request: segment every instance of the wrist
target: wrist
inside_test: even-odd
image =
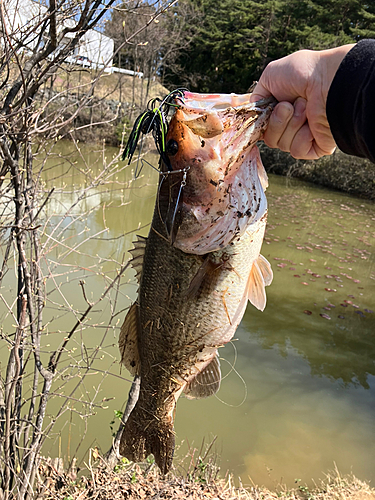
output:
[[[322,83],[323,87],[323,91],[326,99],[330,87],[336,73],[341,63],[346,55],[356,44],[348,44],[336,48],[324,50],[319,52],[321,68],[320,68],[323,79]]]

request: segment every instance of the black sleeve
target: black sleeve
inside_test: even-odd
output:
[[[375,40],[370,39],[358,42],[348,53],[343,60],[336,74],[329,90],[326,108],[327,116],[333,136],[339,148],[346,153],[351,155],[368,158],[375,163]]]

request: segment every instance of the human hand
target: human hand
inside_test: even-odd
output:
[[[355,45],[351,44],[336,48],[320,51],[302,50],[270,63],[264,71],[251,96],[251,103],[272,95],[279,101],[272,114],[266,131],[263,137],[264,142],[271,148],[278,148],[289,153],[297,159],[316,159],[322,156],[332,154],[336,146],[329,125],[326,114],[326,102],[329,88],[336,72],[346,53]]]

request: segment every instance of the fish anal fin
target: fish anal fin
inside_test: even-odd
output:
[[[188,383],[184,390],[185,396],[190,399],[199,399],[208,397],[215,394],[220,389],[221,376],[220,363],[217,353],[212,360],[202,371],[198,373],[196,377]]]
[[[141,272],[142,272],[144,256],[147,239],[143,236],[137,235],[137,240],[133,242],[134,246],[135,247],[128,252],[132,255],[132,259],[129,261],[131,265],[136,272],[136,277],[139,283]]]
[[[140,360],[138,346],[139,318],[138,304],[134,303],[130,308],[126,316],[119,335],[119,348],[121,356],[121,362],[129,371],[133,376],[138,375],[140,371]]]

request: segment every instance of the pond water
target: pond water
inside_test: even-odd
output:
[[[342,474],[352,472],[358,477],[375,482],[375,270],[374,262],[375,208],[372,203],[293,180],[270,175],[268,226],[262,252],[273,266],[274,282],[267,289],[267,307],[262,314],[250,304],[233,341],[220,351],[224,379],[217,397],[194,401],[180,398],[176,411],[177,458],[214,440],[211,453],[216,453],[223,474],[228,470],[248,485],[252,482],[272,487],[284,482],[291,487],[299,480],[310,485],[336,466]],[[87,165],[93,173],[107,160],[92,151],[86,151],[83,158],[66,163],[56,157],[45,172],[46,188],[56,185],[56,196],[46,207],[51,227],[65,227],[63,241],[74,242],[75,251],[65,253],[51,248],[47,265],[54,268],[54,287],[49,290],[46,318],[49,322],[48,343],[57,345],[72,326],[78,312],[86,308],[79,280],[85,279],[86,298],[91,301],[100,296],[108,280],[129,256],[128,252],[135,234],[147,235],[155,197],[157,174],[151,167],[145,167],[140,178],[132,182],[134,171],[120,163],[104,186],[99,184],[80,198],[87,181]],[[63,370],[73,378],[60,391],[67,395],[85,372],[85,380],[79,391],[64,409],[63,422],[45,443],[45,453],[72,458],[79,444],[78,458],[87,460],[86,449],[96,446],[104,453],[111,445],[114,412],[123,408],[130,385],[129,374],[119,366],[117,336],[127,308],[135,298],[137,288],[132,270],[125,271],[115,299],[104,301],[91,311],[88,326],[78,331]],[[60,314],[57,302],[62,289],[72,309]],[[108,317],[115,304],[118,315],[107,329]],[[82,406],[92,415],[89,419],[80,416]],[[49,409],[50,414],[60,407],[58,400]],[[66,208],[79,199],[78,203],[66,214]],[[59,241],[59,233],[55,228],[54,237]],[[108,158],[116,152],[107,150]]]

